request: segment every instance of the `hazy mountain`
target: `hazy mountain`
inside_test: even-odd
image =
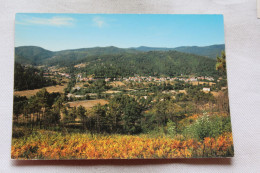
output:
[[[143,46],[135,48],[118,48],[113,46],[107,47],[100,47],[86,48],[67,50],[59,51],[55,51],[57,52],[47,50],[40,47],[32,46],[24,46],[15,48],[15,61],[22,64],[29,64],[36,65],[43,64],[54,65],[67,64],[68,61],[72,63],[84,59],[91,56],[111,55],[122,54],[120,55],[129,54],[138,54],[142,52],[157,51],[171,51],[175,50],[175,51],[198,55],[204,56],[216,59],[216,55],[220,55],[221,51],[225,49],[225,45],[223,44],[221,45],[215,45],[203,47],[193,46],[192,47],[186,46],[174,48],[165,48],[147,47]]]
[[[174,50],[174,48],[170,48],[160,47],[151,47],[141,46],[139,47],[134,48],[132,49],[136,49],[136,50],[145,52],[152,51],[165,51]]]
[[[42,48],[41,47],[31,46],[22,46],[20,47],[16,47],[15,50],[15,61],[22,64],[31,64],[33,65],[44,64],[47,62],[55,62],[61,60],[61,61],[72,60],[76,60],[84,58],[88,56],[111,55],[112,54],[132,53],[136,53],[140,52],[140,51],[133,49],[126,49],[114,47],[113,46],[107,47],[102,47],[86,48],[67,50],[53,52]]]
[[[221,52],[225,50],[225,45],[223,44],[219,44],[221,45],[214,45],[202,47],[194,46],[185,46],[174,48],[174,50],[182,52],[194,54],[216,59],[217,56],[221,55]]]
[[[173,48],[155,47],[149,47],[141,46],[133,49],[135,49],[141,51],[146,51],[144,52],[151,51],[164,51],[175,50],[181,52],[194,54],[204,56],[215,59],[216,57],[222,53],[220,52],[225,50],[225,45],[223,44],[219,44],[221,45],[214,45],[202,47],[194,46],[185,46]]]
[[[133,53],[140,52],[134,49],[128,49],[120,48],[112,46],[108,46],[110,47],[101,47],[85,48],[75,49],[59,51],[56,52],[56,55],[62,55],[72,53],[79,53],[77,52],[83,53],[89,56],[92,55],[97,55],[110,54],[127,53]]]

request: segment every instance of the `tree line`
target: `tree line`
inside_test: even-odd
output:
[[[155,130],[163,129],[169,126],[174,126],[175,132],[176,133],[180,132],[181,126],[179,126],[179,121],[191,114],[201,113],[200,107],[207,103],[218,106],[207,111],[216,112],[216,111],[229,113],[229,108],[227,96],[226,94],[216,99],[209,93],[205,93],[196,88],[192,89],[188,89],[187,94],[180,94],[176,95],[176,98],[172,98],[171,95],[161,94],[150,96],[146,99],[125,94],[119,94],[114,96],[109,99],[109,103],[103,106],[99,104],[88,110],[82,106],[77,107],[70,107],[66,104],[67,100],[66,96],[59,93],[48,93],[46,89],[42,89],[34,96],[28,99],[25,97],[14,97],[14,123],[26,126],[32,130],[35,129],[46,129],[61,128],[59,129],[74,128],[92,133],[127,134],[132,134],[147,133]]]
[[[25,67],[18,63],[15,63],[14,72],[14,90],[20,91],[21,90],[27,90],[36,89],[48,86],[55,85],[56,85],[56,81],[52,80],[49,78],[45,78],[43,75],[44,72],[40,70],[33,67]]]

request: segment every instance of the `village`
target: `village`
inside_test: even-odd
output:
[[[72,74],[64,72],[64,69],[57,69],[54,67],[49,67],[47,71],[43,74],[45,77],[49,77],[62,78],[63,81],[68,81],[73,78],[77,80],[71,91],[67,95],[68,98],[83,99],[87,96],[94,98],[97,96],[97,93],[88,93],[80,94],[76,91],[79,91],[85,88],[83,84],[88,84],[94,82],[98,80],[103,80],[109,84],[114,84],[111,91],[111,89],[103,92],[103,93],[112,95],[110,94],[120,93],[122,91],[113,90],[113,87],[121,87],[121,89],[128,89],[128,91],[137,91],[133,88],[125,87],[130,83],[151,83],[159,85],[161,83],[168,83],[173,84],[177,82],[182,82],[193,85],[202,85],[204,86],[201,90],[206,93],[211,92],[211,90],[215,96],[217,94],[210,88],[215,85],[223,79],[221,77],[215,79],[211,76],[205,76],[185,75],[181,74],[180,76],[165,77],[145,76],[137,75],[126,77],[119,77],[115,78],[107,77],[95,77],[95,75],[88,75],[81,73]],[[163,93],[173,94],[180,93],[185,93],[187,92],[183,89],[177,92],[174,90],[166,91],[161,92]],[[221,90],[225,90],[225,87],[222,87]]]
[[[181,81],[188,82],[205,81],[214,81],[214,79],[215,78],[206,76],[192,77],[162,77],[142,76],[136,75],[132,77],[113,78],[105,78],[103,79],[107,82],[112,81],[124,81],[129,82],[127,81],[142,82],[157,82],[174,81],[178,80]],[[92,77],[82,77],[82,74],[78,74],[77,76],[80,81],[92,81],[96,79]],[[70,75],[65,73],[60,73],[60,75],[68,77],[70,77]]]

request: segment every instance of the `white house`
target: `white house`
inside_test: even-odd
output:
[[[204,93],[205,92],[209,92],[210,90],[210,88],[203,88]]]

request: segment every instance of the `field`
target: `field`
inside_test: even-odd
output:
[[[114,81],[110,83],[111,86],[116,87],[121,86],[125,86],[125,84],[123,82],[119,81]]]
[[[179,93],[187,94],[188,93],[184,90],[179,90]]]
[[[73,67],[79,68],[82,68],[86,66],[88,64],[86,63],[80,63],[82,64],[78,64]]]
[[[202,157],[215,157],[232,156],[233,146],[233,141],[231,133],[227,133],[215,138],[206,138],[200,142],[192,139],[186,140],[175,139],[168,137],[150,137],[146,135],[135,136],[131,135],[115,135],[107,136],[101,135],[79,134],[79,133],[63,135],[60,133],[42,131],[30,136],[26,138],[13,139],[12,144],[11,157],[14,159],[120,159],[126,159],[157,158],[179,158]]]
[[[122,91],[117,91],[109,90],[104,93],[111,94],[116,93],[120,93]]]
[[[198,85],[209,84],[209,86],[215,85],[217,83],[211,82],[206,82],[198,81],[194,81],[190,83],[193,85]]]
[[[33,89],[35,90],[30,90],[18,91],[14,91],[14,95],[17,96],[26,96],[28,98],[34,95],[39,91],[42,89]],[[57,85],[53,86],[45,87],[49,93],[57,92],[62,93],[64,93],[64,87],[65,89],[67,85],[66,84],[64,85]]]
[[[98,99],[96,100],[87,100],[79,101],[69,102],[67,103],[71,106],[69,107],[75,107],[73,106],[77,107],[81,106],[80,105],[86,108],[87,109],[89,109],[98,104],[104,105],[108,103],[109,102],[103,99]]]
[[[211,91],[211,93],[214,97],[218,97],[221,92],[222,91],[215,92],[217,91]]]

